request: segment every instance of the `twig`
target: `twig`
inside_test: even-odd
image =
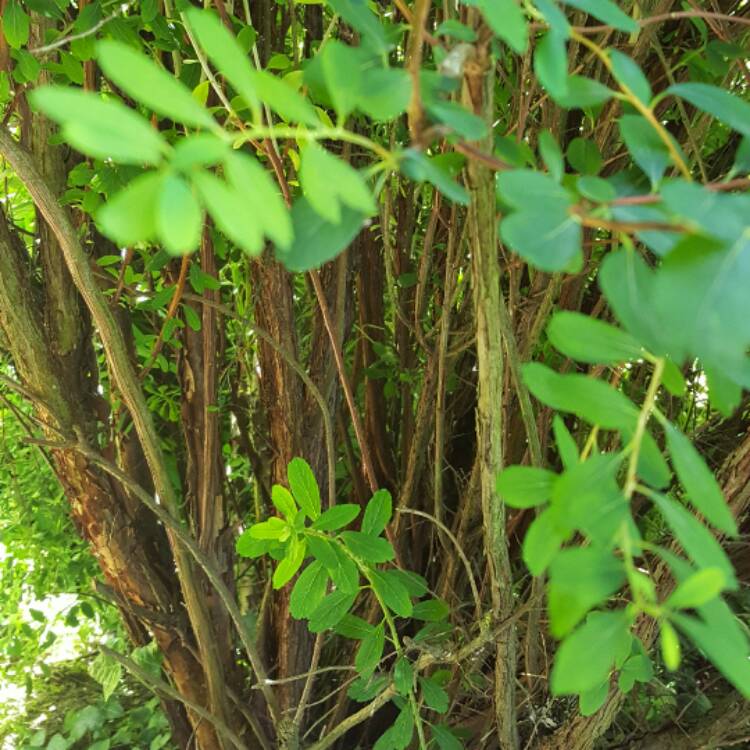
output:
[[[173,700],[180,702],[197,715],[213,724],[218,733],[228,738],[238,750],[248,750],[247,746],[235,732],[220,719],[198,704],[183,696],[176,690],[166,683],[152,676],[132,659],[101,644],[99,648],[103,655],[119,663],[137,679],[154,692]]]

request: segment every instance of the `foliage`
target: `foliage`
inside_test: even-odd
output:
[[[3,449],[14,458],[0,470],[6,601],[0,610],[3,680],[31,683],[56,635],[32,600],[72,592],[80,650],[107,634],[126,652],[111,606],[83,596],[95,577],[125,617],[128,635],[164,656],[142,675],[138,650],[121,662],[106,651],[91,664],[103,698],[69,713],[57,734],[24,740],[34,747],[166,745],[165,718],[122,708],[123,665],[159,692],[178,745],[193,734],[202,750],[233,746],[423,748],[475,747],[491,731],[502,749],[592,747],[619,714],[648,716],[649,731],[657,731],[696,672],[721,676],[725,696],[750,697],[750,644],[744,623],[743,560],[735,541],[746,523],[748,466],[750,132],[741,2],[717,10],[606,0],[483,0],[385,5],[356,0],[198,7],[145,0],[124,6],[9,0],[4,7],[0,96],[7,110],[0,143],[7,182],[0,259],[0,315],[7,411]],[[95,556],[87,555],[64,511],[64,502]],[[13,138],[34,153],[29,168]],[[529,695],[516,706],[518,678]]]

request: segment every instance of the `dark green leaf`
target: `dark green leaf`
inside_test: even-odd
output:
[[[447,603],[440,599],[431,599],[419,602],[414,605],[412,616],[416,619],[428,622],[438,622],[446,619],[450,613],[450,608]]]
[[[661,179],[672,158],[668,148],[657,132],[645,118],[637,115],[623,115],[618,122],[622,137],[635,162],[647,176],[653,186],[657,185]]]
[[[336,626],[348,612],[355,600],[357,594],[350,594],[340,591],[336,591],[326,596],[320,604],[314,609],[309,618],[308,629],[313,633],[319,633]]]
[[[579,708],[581,715],[585,717],[593,715],[604,703],[609,692],[609,681],[606,680],[599,685],[589,690],[581,692],[579,696]]]
[[[532,575],[541,575],[558,552],[566,537],[565,533],[561,532],[557,526],[555,514],[549,508],[536,517],[526,532],[523,543],[523,560]]]
[[[393,674],[394,686],[399,694],[406,696],[411,692],[413,685],[414,671],[411,663],[406,657],[402,656],[396,660]]]
[[[421,688],[424,703],[430,708],[441,714],[447,712],[449,705],[449,697],[445,690],[432,679],[420,677],[418,681]]]
[[[385,643],[385,633],[382,623],[374,628],[361,642],[355,658],[355,667],[357,672],[364,677],[372,675],[377,667],[382,657]]]
[[[367,637],[372,631],[374,626],[370,624],[361,618],[351,614],[347,614],[335,627],[335,632],[341,636],[355,640],[361,640]]]
[[[449,727],[441,725],[432,725],[432,735],[440,750],[463,750],[464,745],[460,739],[451,731]]]
[[[371,579],[372,585],[378,595],[386,606],[401,617],[410,617],[412,613],[413,608],[408,591],[398,577],[393,575],[393,571],[381,571],[373,570],[368,574]]]

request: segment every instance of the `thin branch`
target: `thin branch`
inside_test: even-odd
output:
[[[247,746],[235,732],[220,719],[198,704],[186,698],[168,684],[152,676],[132,659],[101,644],[99,648],[103,655],[117,662],[121,665],[148,688],[154,692],[170,699],[180,702],[197,715],[213,724],[218,733],[230,740],[237,750],[248,750]]]

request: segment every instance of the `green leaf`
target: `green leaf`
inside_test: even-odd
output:
[[[418,681],[421,688],[424,703],[430,708],[438,713],[442,714],[448,712],[449,702],[449,697],[446,691],[432,679],[419,677]]]
[[[369,563],[382,563],[392,560],[395,556],[393,548],[387,540],[379,537],[375,537],[365,533],[352,531],[344,531],[340,535],[349,550],[356,556]]]
[[[287,472],[290,489],[296,501],[302,510],[312,521],[320,517],[321,507],[321,500],[317,482],[310,466],[304,459],[298,457],[292,459],[288,465]]]
[[[663,489],[671,483],[672,473],[665,459],[661,449],[648,430],[643,435],[638,459],[637,470],[638,476],[651,486],[658,489]],[[621,430],[624,445],[630,444],[635,432],[635,427]]]
[[[18,0],[9,0],[4,10],[2,19],[3,33],[9,46],[17,50],[29,41],[30,24],[29,17],[23,9]]]
[[[112,99],[103,99],[96,94],[61,87],[45,86],[34,90],[30,95],[30,101],[34,107],[62,126],[62,134],[66,142],[83,153],[99,159],[109,159],[122,164],[159,164],[167,145],[158,132],[141,116]]]
[[[750,137],[750,104],[726,91],[715,86],[703,83],[690,82],[671,85],[667,91],[686,100],[699,109],[712,115],[746,137]]]
[[[289,527],[287,523],[280,518],[276,517],[271,517],[265,521],[255,524],[248,529],[248,533],[251,538],[264,540],[277,540],[281,539],[283,535],[289,531]]]
[[[699,607],[719,596],[725,585],[725,576],[719,568],[706,568],[693,574],[683,582],[679,584],[673,593],[665,602],[665,606],[675,609],[685,609]]]
[[[613,27],[618,30],[630,33],[636,33],[640,30],[638,24],[629,16],[625,13],[611,0],[564,0],[565,4],[574,7],[587,13],[601,21],[602,23]]]
[[[688,438],[675,427],[667,422],[665,429],[667,444],[675,470],[693,506],[705,516],[708,521],[727,534],[736,535],[738,531],[736,522],[726,503],[721,490],[713,474]]]
[[[197,166],[202,167],[213,166],[221,162],[226,158],[229,148],[226,143],[211,133],[198,133],[183,138],[176,143],[170,161],[170,166],[187,174],[191,172],[192,168]]]
[[[551,177],[557,182],[561,180],[565,171],[565,167],[562,152],[558,143],[554,136],[547,129],[541,132],[538,145],[540,154],[548,170]]]
[[[373,750],[405,750],[410,744],[412,739],[414,726],[411,706],[406,705],[399,713],[394,723],[377,741],[373,746]]]
[[[186,13],[190,25],[194,31],[200,45],[222,74],[251,108],[256,109],[259,103],[254,77],[254,71],[237,40],[226,28],[214,13],[190,8]]]
[[[162,175],[154,171],[138,176],[99,209],[96,214],[96,222],[101,231],[121,247],[129,247],[137,243],[151,240],[156,234],[156,207],[161,188]]]
[[[613,75],[620,85],[628,89],[644,104],[648,106],[652,97],[651,87],[646,77],[639,66],[631,58],[618,50],[614,49],[609,52]]]
[[[189,90],[171,74],[157,65],[148,57],[123,42],[107,39],[99,42],[97,46],[97,59],[105,75],[134,99],[142,103],[158,114],[188,125],[213,129],[219,128],[207,111],[198,103]]]
[[[609,692],[609,681],[604,681],[599,685],[589,690],[581,692],[579,696],[579,707],[581,715],[585,717],[593,715],[604,703]]]
[[[367,622],[361,618],[351,614],[347,614],[337,625],[335,629],[336,633],[344,637],[356,640],[361,640],[367,637],[372,631],[374,626]]]
[[[581,137],[577,137],[570,142],[567,152],[567,159],[573,169],[584,175],[596,175],[601,170],[603,163],[603,159],[599,150],[596,144],[593,140]]]
[[[479,7],[492,31],[514,51],[519,54],[523,54],[526,50],[528,42],[528,30],[524,14],[516,0],[475,0],[474,4]]]
[[[563,311],[555,314],[547,328],[547,332],[550,342],[562,353],[575,360],[588,363],[613,365],[641,358],[643,353],[640,345],[631,335],[609,324],[580,313]]]
[[[322,513],[318,519],[312,524],[312,528],[322,531],[333,531],[345,527],[355,519],[359,514],[361,509],[359,505],[353,504],[339,504]]]
[[[278,589],[287,584],[294,576],[300,568],[305,557],[307,544],[305,539],[293,535],[289,544],[287,554],[278,564],[272,578],[273,589]]]
[[[363,35],[365,44],[375,53],[380,56],[391,51],[392,45],[388,39],[385,28],[378,18],[372,11],[365,0],[327,0],[329,6],[349,24]]]
[[[605,179],[593,176],[587,176],[583,175],[577,181],[576,186],[579,193],[583,196],[593,201],[601,203],[611,203],[617,196],[616,191],[612,184]]]
[[[571,26],[563,10],[552,0],[535,0],[534,4],[552,30],[556,32],[564,38],[569,38],[571,33]]]
[[[537,516],[529,527],[524,538],[522,554],[524,562],[531,573],[536,576],[541,575],[558,552],[566,537],[558,528],[555,515],[551,509],[547,509]]]
[[[314,210],[325,220],[333,224],[339,224],[342,219],[342,204],[364,215],[371,215],[376,209],[371,191],[360,174],[348,164],[314,143],[309,143],[302,152],[300,178],[305,197]]]
[[[556,207],[564,203],[568,205],[572,204],[571,196],[566,189],[550,176],[543,173],[527,169],[520,169],[503,172],[497,176],[497,194],[506,203],[516,209],[527,209],[540,206],[545,208],[549,205]]]
[[[411,662],[404,656],[400,656],[395,663],[393,674],[394,687],[399,694],[406,696],[411,692],[413,686],[414,672]]]
[[[392,120],[402,114],[406,109],[411,97],[412,81],[407,71],[397,68],[385,68],[369,67],[362,70],[362,83],[357,99],[357,108],[376,121],[386,122]]]
[[[271,497],[273,505],[288,521],[292,522],[297,514],[297,507],[291,494],[287,489],[280,485],[273,485]]]
[[[337,588],[346,593],[356,593],[359,589],[359,572],[354,562],[340,549],[339,545],[315,536],[308,536],[308,546],[313,557],[324,565]]]
[[[563,641],[557,652],[551,675],[551,690],[553,695],[560,695],[586,692],[595,688],[606,681],[617,659],[617,655],[623,651],[628,654],[631,646],[630,617],[623,611],[593,612],[585,623]]]
[[[224,158],[224,168],[227,179],[236,192],[241,195],[246,204],[246,212],[253,214],[262,227],[264,234],[283,250],[288,249],[293,241],[293,231],[291,217],[276,185],[267,172],[255,159],[240,151],[232,151]]]
[[[292,207],[291,216],[294,234],[294,239],[287,252],[277,252],[277,258],[292,272],[303,272],[316,268],[333,259],[352,242],[363,226],[367,216],[346,206],[342,210],[341,221],[336,224],[326,221],[310,204],[304,197],[296,201]]]
[[[218,228],[233,242],[249,255],[258,255],[263,247],[263,239],[262,230],[257,217],[247,210],[247,205],[241,192],[208,172],[199,172],[193,175],[193,183],[198,190],[202,201]]]
[[[615,95],[614,91],[597,81],[577,75],[570,75],[567,82],[567,93],[556,98],[557,103],[568,109],[578,108],[587,109],[599,106],[607,101]]]
[[[351,683],[347,691],[347,697],[358,702],[366,703],[372,700],[388,686],[388,678],[384,675],[372,676],[368,679],[359,677]]]
[[[373,570],[368,573],[373,587],[386,606],[401,617],[410,617],[413,611],[413,607],[409,595],[408,591],[398,577],[393,575],[394,571],[383,571]]]
[[[592,455],[585,462],[577,463],[559,476],[554,485],[551,502],[551,509],[555,514],[558,529],[568,534],[577,529],[602,546],[609,546],[628,517],[628,505],[616,480],[616,475],[623,457],[621,453],[605,453]]]
[[[733,590],[737,589],[737,581],[731,563],[715,538],[694,516],[675,500],[655,492],[649,494],[688,556],[701,568],[718,568],[725,576],[727,588]]]
[[[679,615],[674,615],[673,620],[682,631],[700,648],[723,675],[742,695],[746,700],[750,699],[750,653],[746,642],[744,648],[738,651],[731,640],[723,637],[723,633],[710,625],[696,618]]]
[[[122,665],[115,659],[101,652],[91,663],[88,671],[92,678],[102,686],[103,697],[106,702],[110,698],[119,684],[122,676]]]
[[[638,115],[625,115],[618,120],[619,129],[624,142],[636,163],[646,175],[654,187],[658,184],[671,161],[671,156],[669,150],[656,131],[646,119]]]
[[[392,499],[388,490],[384,489],[380,489],[375,492],[366,507],[361,526],[361,531],[366,534],[377,536],[381,534],[391,519],[392,515]]]
[[[389,575],[395,577],[403,586],[406,589],[410,596],[418,598],[424,596],[428,590],[428,586],[426,581],[422,576],[411,571],[407,571],[399,569],[388,570]]]
[[[355,668],[358,674],[364,677],[368,677],[372,675],[376,669],[382,657],[385,644],[385,633],[383,624],[381,623],[370,632],[361,642],[355,658]]]
[[[255,83],[258,94],[262,101],[281,116],[285,121],[297,122],[314,127],[320,126],[320,121],[312,105],[288,84],[267,71],[255,71]]]
[[[470,200],[468,191],[461,185],[452,179],[449,173],[442,168],[435,160],[414,149],[407,149],[403,155],[401,163],[401,170],[408,177],[419,182],[426,181],[430,183],[453,202],[468,206]]]
[[[534,70],[540,82],[549,93],[551,97],[557,101],[559,97],[565,96],[568,92],[568,81],[567,66],[568,65],[566,38],[553,30],[546,33],[537,44],[534,55]]]
[[[341,123],[357,106],[360,90],[362,85],[360,72],[361,68],[361,60],[356,50],[335,39],[329,41],[322,49],[319,54],[324,80],[335,111]]]
[[[432,725],[432,736],[440,750],[463,750],[464,746],[463,742],[454,734],[449,727],[442,725]]]
[[[419,602],[414,605],[412,616],[416,619],[428,622],[438,622],[447,619],[450,613],[450,608],[446,602],[440,599],[431,599]]]
[[[579,460],[579,454],[578,447],[575,441],[562,418],[556,414],[553,419],[553,431],[558,454],[565,469],[572,468]]]
[[[348,594],[338,590],[326,596],[323,600],[313,611],[310,615],[308,626],[309,631],[313,633],[319,633],[336,626],[344,617],[348,612],[355,600],[356,594]]]
[[[487,135],[487,125],[484,120],[469,111],[461,105],[455,102],[440,100],[426,103],[426,110],[432,119],[448,127],[459,135],[469,140],[479,140]]]
[[[651,661],[647,654],[643,653],[637,653],[627,659],[619,673],[618,678],[618,686],[621,691],[625,693],[630,692],[636,682],[648,683],[653,677],[653,666]]]
[[[679,667],[681,659],[681,650],[678,635],[670,623],[663,619],[660,624],[660,647],[664,664],[669,671],[676,671]]]
[[[590,423],[598,425],[606,429],[616,429],[633,426],[638,416],[638,410],[627,397],[604,382],[579,374],[560,375],[553,370],[539,363],[527,363],[523,368],[523,378],[531,393],[543,403],[560,411],[571,412]]]
[[[541,468],[526,466],[512,466],[503,470],[497,477],[496,488],[498,494],[506,505],[516,508],[524,508],[533,507],[547,501],[551,497],[553,483],[557,476],[555,473]]]
[[[562,550],[552,561],[549,568],[548,604],[550,619],[550,631],[555,638],[562,638],[579,623],[591,609],[616,592],[625,581],[624,565],[621,561],[605,550],[590,546]]]
[[[203,225],[203,214],[200,205],[189,184],[175,173],[168,173],[161,182],[156,211],[156,226],[157,232],[167,252],[173,255],[181,255],[194,251],[200,242]]]
[[[537,205],[532,208],[516,212],[500,221],[500,234],[503,241],[528,262],[540,269],[551,273],[570,270],[579,265],[581,257],[582,233],[579,221],[569,213],[569,205],[567,201],[556,204]]]
[[[258,539],[251,535],[248,529],[241,534],[236,543],[236,551],[241,556],[251,558],[258,558],[268,553],[271,547],[275,544],[275,540],[263,539]]]

